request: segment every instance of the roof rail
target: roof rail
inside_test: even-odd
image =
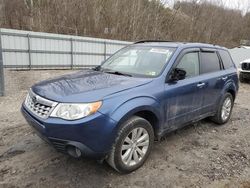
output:
[[[166,40],[139,40],[141,41],[137,41],[133,44],[143,43],[152,42],[172,42],[174,41]]]

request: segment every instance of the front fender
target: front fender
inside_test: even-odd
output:
[[[112,112],[111,111],[110,117],[114,120],[118,122],[122,122],[130,117],[134,114],[141,111],[149,111],[153,113],[157,118],[159,120],[159,124],[160,124],[161,116],[160,104],[153,98],[149,97],[137,97],[132,99],[131,99],[123,103],[117,108]],[[158,128],[160,127],[155,127]]]

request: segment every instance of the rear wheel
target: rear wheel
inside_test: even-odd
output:
[[[219,107],[217,112],[211,119],[211,120],[220,125],[223,124],[227,123],[229,120],[230,119],[233,107],[234,100],[233,99],[232,95],[230,93],[226,93],[223,97],[219,105]]]
[[[122,127],[119,132],[116,141],[108,158],[107,161],[114,169],[121,173],[129,173],[141,167],[148,157],[152,147],[154,140],[154,132],[152,127],[150,123],[146,120],[140,117],[134,116],[133,117],[124,123],[123,123]]]

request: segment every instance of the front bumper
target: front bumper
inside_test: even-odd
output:
[[[250,71],[246,72],[245,71],[241,71],[240,74],[243,78],[248,79],[250,79]]]
[[[66,153],[67,151],[67,147],[73,145],[78,147],[81,151],[83,156],[93,158],[100,159],[106,156],[109,152],[115,140],[116,131],[116,122],[110,118],[98,112],[88,117],[79,120],[73,121],[68,121],[56,118],[42,119],[34,115],[27,110],[23,104],[21,110],[23,115],[31,127],[33,127],[38,136],[40,136],[44,140],[55,147],[58,151]]]

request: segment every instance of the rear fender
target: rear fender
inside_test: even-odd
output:
[[[232,90],[235,94],[236,95],[238,90],[236,85],[232,80],[228,80],[228,81],[224,86],[223,90],[221,92],[221,96],[217,104],[219,104],[219,103],[221,99],[224,95],[226,93],[230,90]]]

